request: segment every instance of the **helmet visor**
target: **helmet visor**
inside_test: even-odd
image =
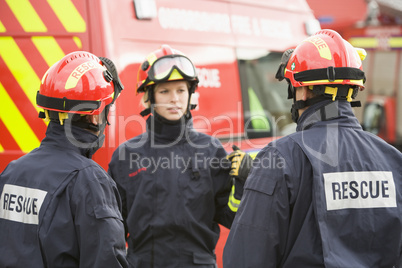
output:
[[[170,76],[174,69],[178,70],[181,75],[182,75],[184,79],[196,79],[197,76],[195,68],[191,61],[186,57],[182,55],[172,55],[166,56],[161,58],[154,62],[150,70],[148,75],[150,80],[155,82],[164,81],[168,80]]]

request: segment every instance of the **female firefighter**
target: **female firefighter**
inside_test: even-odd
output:
[[[241,179],[232,180],[229,174],[231,163],[227,160],[225,151],[220,142],[215,138],[193,130],[190,99],[198,84],[196,70],[192,62],[180,52],[166,45],[162,45],[161,48],[149,54],[139,68],[137,93],[144,93],[142,101],[146,109],[140,113],[144,116],[152,113],[147,119],[147,128],[146,132],[125,142],[114,152],[109,167],[109,173],[115,180],[122,197],[123,207],[123,216],[127,233],[128,251],[128,258],[130,265],[141,268],[146,267],[216,267],[216,260],[214,250],[220,234],[218,223],[230,229],[241,197],[244,183]],[[236,157],[231,158],[232,162],[244,163],[248,156],[240,151],[235,151]]]

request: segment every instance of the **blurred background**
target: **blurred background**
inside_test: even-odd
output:
[[[350,1],[342,0],[334,2],[330,1],[307,0],[315,16],[319,21],[322,28],[330,28],[337,31],[355,47],[364,48],[367,52],[367,56],[363,63],[363,67],[366,74],[366,89],[358,94],[358,98],[363,104],[362,108],[356,108],[355,113],[365,130],[369,131],[381,137],[401,150],[402,146],[402,82],[401,77],[402,21],[402,0],[354,0]]]

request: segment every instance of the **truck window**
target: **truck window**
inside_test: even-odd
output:
[[[276,72],[281,60],[282,52],[270,52],[268,51],[262,52],[258,55],[253,55],[243,50],[237,53],[242,94],[245,130],[246,138],[257,138],[287,135],[295,131],[296,125],[291,121],[290,108],[293,100],[287,100],[287,83],[283,81],[279,82],[275,77]]]
[[[372,80],[372,84],[371,93],[377,95],[392,96],[394,92],[394,83],[396,74],[395,69],[397,62],[398,57],[397,56],[397,51],[376,51],[374,55],[374,60],[373,71],[370,78]]]
[[[364,109],[364,115],[363,126],[364,130],[368,131],[376,135],[378,135],[379,134],[382,127],[382,123],[384,123],[384,110],[383,106],[377,103],[371,102],[372,103],[367,103]]]

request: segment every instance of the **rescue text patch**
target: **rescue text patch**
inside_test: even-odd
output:
[[[76,87],[79,81],[85,73],[93,69],[98,69],[105,70],[107,69],[103,67],[99,64],[92,60],[91,60],[81,64],[73,70],[73,71],[68,78],[65,85],[65,89],[70,89]]]
[[[47,192],[42,190],[30,188],[7,184],[5,184],[2,193],[0,197],[0,218],[7,219],[13,221],[29,224],[38,224],[39,220],[39,212],[47,193]]]
[[[351,208],[373,208],[396,207],[396,192],[392,172],[380,171],[368,171],[366,172],[345,172],[327,173],[323,174],[324,178],[327,210],[335,210]]]

